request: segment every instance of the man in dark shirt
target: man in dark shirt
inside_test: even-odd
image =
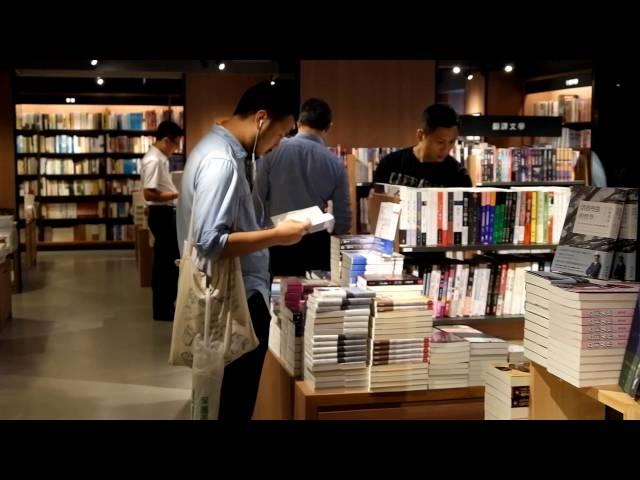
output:
[[[425,109],[422,116],[422,126],[417,131],[417,142],[415,146],[396,151],[383,158],[375,171],[374,178],[374,183],[386,183],[416,187],[471,187],[472,183],[469,175],[465,168],[454,158],[449,154],[455,143],[458,136],[458,117],[454,109],[444,104],[434,104]]]

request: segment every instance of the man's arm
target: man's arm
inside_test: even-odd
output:
[[[286,221],[271,229],[249,232],[236,232],[229,235],[225,246],[222,252],[222,257],[233,257],[247,255],[263,249],[278,245],[286,246],[298,243],[302,238],[310,229],[310,223],[306,222]]]
[[[238,210],[239,195],[237,190],[239,180],[236,168],[229,159],[208,159],[199,175],[194,207],[194,240],[200,256],[213,259],[219,255],[226,257],[243,256],[276,245],[289,245],[298,242],[311,226],[307,223],[293,222],[284,222],[276,228],[268,230],[248,232],[230,232]]]

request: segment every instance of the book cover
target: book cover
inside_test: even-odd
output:
[[[628,189],[620,188],[603,188],[584,186],[572,187],[571,197],[560,239],[552,264],[552,270],[564,273],[579,275],[585,275],[592,278],[608,279],[611,273],[624,207],[628,193]]]
[[[640,297],[636,305],[628,341],[626,346],[621,373],[620,372],[619,384],[622,389],[628,394],[633,397],[637,397],[639,392],[640,380]]]
[[[627,191],[627,197],[624,205],[621,223],[615,250],[616,252],[612,267],[611,278],[618,280],[626,280],[631,281],[636,280],[637,235],[639,190],[635,188],[629,188]]]

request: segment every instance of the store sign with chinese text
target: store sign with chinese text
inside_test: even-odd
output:
[[[562,130],[562,122],[560,117],[524,116],[480,116],[464,115],[460,117],[460,136],[497,136],[552,137],[561,136]]]

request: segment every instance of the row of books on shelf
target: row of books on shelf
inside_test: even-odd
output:
[[[434,317],[462,317],[516,315],[524,315],[524,289],[525,273],[530,270],[536,271],[541,270],[550,271],[551,260],[532,261],[523,259],[517,262],[499,262],[472,264],[430,265],[419,269],[419,286],[421,293],[432,299],[434,303]]]
[[[179,125],[183,125],[183,111],[174,109],[168,110],[148,110],[141,112],[135,112],[123,114],[114,114],[108,109],[101,113],[76,112],[64,113],[18,113],[16,117],[16,128],[33,130],[66,129],[100,130],[104,129],[121,130],[151,130],[156,129],[162,120],[171,120]]]
[[[47,178],[42,178],[40,184],[40,196],[44,197],[49,196],[71,196],[94,195],[102,195],[106,194],[113,195],[130,195],[134,191],[140,189],[140,181],[131,179],[118,179],[105,181],[104,179],[86,180],[54,180]]]
[[[46,158],[26,157],[17,160],[17,175],[66,175],[99,174],[103,173],[102,163],[101,159],[56,159]],[[136,175],[140,173],[140,165],[141,161],[139,158],[123,159],[118,159],[106,158],[106,174],[119,174]]]
[[[498,148],[485,144],[480,144],[473,148],[467,162],[467,167],[474,177],[471,181],[475,183],[488,182],[531,182],[554,181],[575,181],[575,167],[581,152],[566,148],[542,148],[538,147],[524,148]]]
[[[117,225],[109,226],[102,224],[89,224],[85,225],[76,225],[72,227],[45,227],[43,230],[43,242],[60,242],[107,241],[133,241],[134,237],[134,225]]]
[[[38,195],[39,191],[38,180],[24,180],[18,183],[18,193],[19,197],[25,197],[25,195]]]
[[[489,245],[508,244],[549,244],[558,242],[569,202],[570,189],[566,187],[515,187],[509,190],[492,188],[452,188],[448,189],[432,188],[415,188],[385,184],[376,186],[384,189],[384,193],[399,196],[401,207],[399,223],[399,245],[405,246]]]
[[[48,137],[26,136],[18,135],[16,141],[17,153],[39,153],[43,154],[50,153],[101,153],[105,152],[105,137],[85,137],[66,135],[60,135]],[[107,135],[106,142],[106,152],[111,153],[146,153],[155,142],[155,136],[140,136],[134,137],[122,136],[112,137]]]
[[[100,201],[96,202],[81,202],[75,203],[45,204],[41,205],[40,210],[41,218],[46,219],[71,219],[94,218],[127,218],[130,214],[130,202],[111,202]]]
[[[592,106],[591,98],[581,98],[576,95],[561,95],[558,100],[534,102],[534,115],[539,116],[558,116],[562,117],[564,122],[590,122],[592,116],[591,112]]]
[[[84,137],[68,135],[58,135],[50,137],[27,136],[19,135],[16,138],[16,153],[104,153],[104,137]]]
[[[553,148],[561,148],[584,149],[591,148],[591,141],[592,133],[591,129],[575,130],[567,128],[563,128],[560,137],[537,137],[534,139],[536,145],[544,145]]]
[[[140,136],[136,137],[120,136],[115,137],[107,136],[107,152],[121,152],[142,153],[146,153],[155,142],[156,140],[154,136]]]
[[[108,158],[106,166],[107,174],[120,174],[135,175],[140,174],[141,170],[140,166],[141,164],[141,159],[137,158],[127,159],[114,159]]]

